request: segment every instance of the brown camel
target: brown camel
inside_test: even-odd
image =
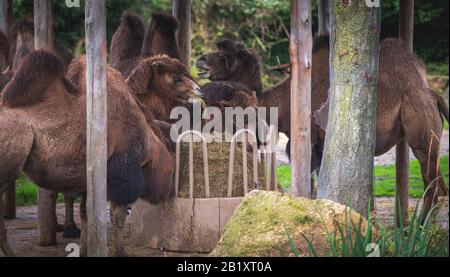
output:
[[[278,107],[278,123],[279,131],[284,133],[290,138],[290,92],[291,78],[287,78],[273,88],[263,91],[262,80],[262,68],[260,60],[256,52],[250,49],[246,49],[242,44],[233,42],[229,40],[222,40],[217,43],[217,51],[202,55],[197,61],[197,67],[203,71],[200,76],[207,77],[214,81],[222,80],[238,82],[257,92],[259,106],[268,108],[271,107]],[[323,70],[324,65],[328,64],[328,52],[322,46],[328,44],[328,37],[318,37],[314,39],[312,85],[313,89],[312,104],[312,111],[318,110],[327,99],[327,95],[320,93],[329,86],[329,80],[320,74]],[[318,170],[320,166],[323,142],[325,135],[318,125],[312,121],[311,127],[313,152],[312,153],[312,170]],[[286,153],[290,155],[289,142]]]
[[[8,183],[15,180],[22,170],[40,186],[48,190],[81,193],[81,244],[82,254],[86,255],[86,167],[85,88],[85,57],[74,60],[68,69],[68,73],[64,76],[63,66],[57,57],[44,51],[35,51],[27,55],[12,79],[4,89],[0,106],[0,193],[5,190]],[[151,114],[144,114],[135,100],[121,74],[109,67],[107,73],[108,113],[108,165],[107,196],[111,204],[111,217],[114,231],[116,255],[126,255],[123,245],[123,230],[127,213],[127,207],[132,204],[139,198],[155,203],[166,200],[174,195],[174,157],[166,145],[167,141],[158,123],[151,120]],[[13,255],[7,241],[3,216],[3,207],[0,202],[0,247],[7,256]]]
[[[176,32],[178,28],[178,23],[176,18],[167,13],[154,13],[146,31],[145,26],[141,18],[136,14],[129,12],[123,12],[121,23],[112,38],[110,53],[113,67],[118,70],[127,78],[136,67],[140,61],[155,55],[165,54],[172,58],[179,59],[179,54],[178,45],[176,41]]]
[[[426,78],[425,68],[416,56],[407,54],[402,43],[399,39],[387,39],[381,44],[380,55],[380,76],[377,103],[377,130],[376,155],[382,155],[405,137],[421,165],[425,187],[434,182],[439,189],[438,195],[444,194],[445,190],[438,165],[439,149],[439,141],[441,137],[443,125],[442,115],[448,120],[448,109],[443,98],[429,88]],[[312,88],[312,109],[316,116],[312,124],[312,137],[314,150],[312,159],[314,164],[314,153],[321,155],[324,138],[318,124],[325,126],[328,115],[326,105],[318,112],[321,106],[326,102],[329,88],[329,37],[315,38],[313,53]],[[260,106],[278,106],[280,131],[285,132],[289,137],[290,129],[290,77],[280,84],[259,96]],[[219,51],[204,55],[199,59],[197,66],[206,71],[212,76],[214,72],[226,71],[235,67],[229,62],[235,59],[227,57],[225,60]],[[424,210],[429,206],[432,198],[428,195],[428,200]],[[226,73],[236,79],[238,75],[234,76],[233,72]],[[246,85],[253,85],[244,83],[250,79],[244,78],[242,83]],[[420,123],[414,122],[414,118],[420,118]],[[246,72],[242,68],[235,72]],[[256,65],[248,65],[250,70]],[[322,159],[318,159],[318,167]],[[316,135],[317,143],[313,142]],[[240,67],[246,66],[243,62]],[[212,68],[216,66],[221,68]]]
[[[243,44],[235,43],[230,40],[222,40],[217,43],[217,51],[212,53],[201,56],[197,61],[197,67],[203,70],[200,74],[201,77],[208,78],[213,81],[228,81],[240,83],[245,85],[252,90],[259,94],[263,92],[262,75],[262,68],[260,59],[256,52],[251,49],[247,49]]]
[[[29,53],[34,50],[34,25],[32,17],[26,17],[14,23],[13,30],[12,41],[9,43],[15,51],[11,60],[13,69],[3,73],[0,77],[0,92],[13,75],[13,71],[17,70],[24,57]],[[70,238],[78,238],[80,235],[80,231],[75,223],[74,216],[73,207],[75,200],[78,195],[69,193],[64,193],[64,198],[66,210],[64,225],[57,225],[57,232],[63,232],[63,237]],[[68,50],[63,47],[57,40],[54,41],[57,56],[63,64],[65,71],[73,58],[73,57]]]
[[[177,59],[170,58],[166,55],[156,55],[141,61],[126,80],[131,90],[145,107],[146,106],[154,115],[157,120],[165,121],[169,122],[171,110],[176,107],[181,106],[189,108],[191,107],[190,99],[196,97],[201,97],[202,95],[200,88],[192,78],[184,65]]]
[[[390,38],[383,41],[380,46],[380,73],[378,82],[377,99],[376,146],[375,155],[379,156],[385,153],[402,140],[405,139],[420,163],[425,190],[431,185],[431,189],[425,195],[423,211],[423,216],[427,214],[433,204],[437,201],[436,197],[449,194],[439,167],[440,140],[442,136],[444,119],[449,120],[449,111],[444,98],[430,88],[428,84],[425,66],[417,56],[409,53],[401,40],[396,38]],[[315,113],[315,120],[326,131],[328,115],[328,100],[321,109]],[[323,74],[329,76],[328,70],[324,70]]]

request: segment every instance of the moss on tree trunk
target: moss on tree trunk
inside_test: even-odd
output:
[[[346,205],[351,205],[357,211],[365,214],[368,210],[369,203],[373,203],[373,169],[375,142],[376,114],[376,96],[379,64],[378,66],[380,18],[380,8],[367,8],[365,1],[332,1],[331,21],[331,86],[329,99],[330,105],[326,139],[323,160],[319,180],[318,197],[330,199]]]

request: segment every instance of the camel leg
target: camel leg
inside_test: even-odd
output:
[[[39,187],[38,202],[38,240],[40,246],[53,246],[57,245],[56,234],[56,192],[43,189]]]
[[[111,202],[111,209],[110,213],[114,236],[115,252],[115,256],[123,257],[127,256],[124,246],[123,241],[123,235],[127,214],[128,216],[127,206],[117,205]]]
[[[429,212],[432,207],[438,203],[438,199],[440,196],[444,196],[448,194],[439,166],[439,144],[434,143],[430,146],[430,150],[422,149],[413,149],[414,154],[419,161],[421,168],[422,177],[424,182],[425,192],[423,206],[421,212],[421,220],[425,219]]]
[[[7,239],[7,232],[4,219],[3,193],[0,193],[0,248],[7,257],[11,257],[15,256],[9,245]]]
[[[401,119],[406,139],[412,150],[415,156],[419,161],[421,167],[421,171],[425,189],[424,201],[421,212],[421,220],[424,220],[426,216],[429,212],[433,205],[437,203],[439,196],[447,195],[444,181],[439,168],[440,142],[442,136],[443,126],[443,121],[434,98],[429,97],[425,94],[421,94],[421,96],[403,101],[401,111]]]
[[[80,256],[83,257],[87,257],[87,216],[86,203],[87,197],[86,192],[81,193],[80,204],[80,214],[81,224],[80,245]]]
[[[65,205],[65,219],[63,237],[68,238],[79,238],[80,236],[80,231],[77,226],[74,219],[74,203],[76,196],[76,194],[69,193],[65,193],[64,195]]]

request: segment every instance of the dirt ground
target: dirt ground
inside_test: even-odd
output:
[[[16,255],[22,257],[65,257],[70,253],[66,251],[66,246],[71,243],[77,243],[78,239],[67,239],[63,238],[61,232],[57,236],[58,245],[53,247],[40,247],[37,242],[37,206],[28,206],[26,207],[18,207],[17,214],[17,219],[7,221],[7,225],[9,241]],[[136,257],[171,257],[202,256],[201,254],[173,253],[174,252],[164,253],[159,250],[154,250],[133,244],[130,240],[130,222],[126,224],[125,243],[129,256]],[[394,203],[393,198],[378,198],[376,202],[376,213],[377,217],[381,223],[388,227],[393,225],[393,221]],[[64,205],[60,204],[57,207],[58,222],[62,223],[64,218]],[[108,237],[109,253],[112,254],[112,240],[111,229],[109,226],[108,231]],[[411,210],[416,206],[417,200],[411,198],[410,203]],[[78,207],[76,207],[76,218],[78,222]],[[0,257],[3,255],[0,252]]]
[[[38,238],[37,223],[37,206],[17,207],[17,219],[6,221],[8,233],[8,240],[16,256],[23,257],[65,257],[70,254],[70,250],[66,252],[66,246],[72,243],[77,243],[79,239],[67,239],[62,237],[62,233],[57,233],[57,239],[58,245],[50,247],[42,247],[38,245],[37,236]],[[182,253],[164,253],[159,250],[154,250],[136,245],[131,242],[129,238],[130,226],[129,222],[127,222],[125,233],[126,238],[125,243],[129,256],[140,257],[159,257],[196,256],[192,254]],[[63,204],[58,204],[57,211],[58,223],[64,223],[64,213],[65,209]],[[110,226],[108,224],[108,252],[112,256],[112,235]],[[79,227],[79,220],[78,205],[75,206],[75,218]],[[0,252],[0,257],[3,257],[3,253]]]

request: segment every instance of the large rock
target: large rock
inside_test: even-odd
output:
[[[253,191],[243,200],[226,226],[223,236],[211,256],[295,256],[289,239],[290,235],[300,256],[309,256],[310,252],[306,238],[313,244],[318,256],[326,255],[328,249],[327,238],[334,235],[339,236],[338,226],[344,227],[352,222],[357,226],[361,221],[364,231],[368,222],[355,212],[340,204],[327,200],[311,200],[303,198],[294,198],[278,192]]]

